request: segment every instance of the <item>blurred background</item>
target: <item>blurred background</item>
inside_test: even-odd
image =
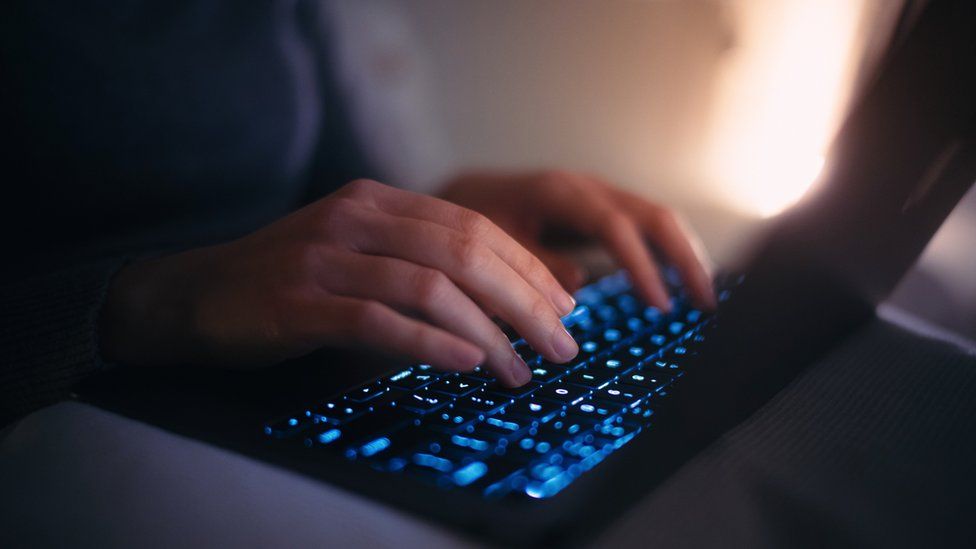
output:
[[[690,221],[719,265],[734,263],[771,218],[800,199],[818,174],[825,153],[848,105],[868,81],[897,24],[904,0],[534,0],[457,1],[453,0],[331,0],[328,12],[337,44],[341,76],[358,129],[389,183],[431,192],[453,172],[470,168],[532,169],[554,167],[597,173],[638,193],[673,206]],[[976,189],[965,197],[887,304],[887,308],[907,310],[933,324],[971,339],[976,338]]]

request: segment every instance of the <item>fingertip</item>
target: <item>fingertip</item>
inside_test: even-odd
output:
[[[483,350],[471,344],[464,343],[458,346],[453,355],[454,369],[464,372],[470,372],[483,363],[485,359],[485,354]]]
[[[510,380],[510,387],[518,387],[526,384],[531,378],[531,373],[528,367],[522,359],[516,355],[513,355],[509,368]]]
[[[697,306],[706,310],[711,311],[716,310],[718,305],[717,296],[712,279],[707,277],[702,277],[699,281],[694,297]]]
[[[660,283],[642,284],[642,292],[647,303],[659,309],[661,312],[666,314],[671,312],[672,306],[671,301],[665,288]]]

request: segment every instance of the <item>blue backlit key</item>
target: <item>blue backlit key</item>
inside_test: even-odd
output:
[[[589,389],[575,385],[563,383],[556,383],[543,387],[533,394],[533,398],[546,400],[556,402],[564,406],[569,406],[578,403],[590,393]]]
[[[511,388],[505,387],[496,382],[489,385],[485,388],[486,392],[509,399],[514,399],[521,398],[531,393],[536,390],[541,386],[539,383],[531,382],[528,383],[519,387]]]
[[[543,361],[542,363],[533,367],[531,371],[532,373],[532,380],[539,383],[546,384],[558,379],[566,374],[567,370],[566,368]]]
[[[583,417],[598,421],[605,421],[611,419],[624,409],[624,405],[607,403],[599,401],[586,400],[572,407],[567,410],[567,415],[571,417]]]
[[[506,413],[512,413],[528,417],[542,423],[547,422],[558,415],[562,409],[561,405],[547,401],[536,399],[534,395],[518,400],[512,405],[506,408]]]
[[[424,370],[417,370],[413,368],[407,368],[392,375],[387,378],[387,384],[392,387],[396,387],[407,390],[415,390],[426,386],[435,381],[439,378],[439,374]]]
[[[464,430],[479,419],[478,414],[469,413],[451,409],[444,409],[425,417],[423,424],[432,429],[445,432],[454,432]]]
[[[639,404],[651,391],[637,387],[626,386],[617,384],[614,384],[593,393],[593,399],[605,402],[609,404],[621,404],[627,407],[635,406]]]
[[[487,416],[499,411],[502,407],[511,402],[511,399],[495,395],[495,394],[480,391],[470,395],[457,399],[454,406],[458,411],[466,411]]]
[[[449,399],[447,396],[425,391],[421,391],[402,398],[398,403],[398,407],[420,414],[426,414],[440,409],[449,403]]]
[[[365,402],[377,397],[387,390],[385,386],[377,382],[373,382],[362,386],[347,393],[346,398],[354,402]]]
[[[361,416],[369,410],[369,406],[366,404],[354,402],[346,400],[334,400],[314,406],[309,410],[309,414],[318,422],[326,422],[336,424],[341,424]]]
[[[427,390],[433,391],[454,397],[460,397],[471,393],[483,386],[483,382],[472,380],[474,379],[458,376],[445,377],[429,386]]]
[[[264,428],[264,434],[278,438],[284,438],[292,436],[304,431],[316,423],[312,417],[303,412],[303,413],[293,415],[268,424]]]
[[[610,383],[616,375],[611,372],[583,369],[570,374],[564,379],[564,383],[578,385],[590,389],[597,389]]]
[[[630,385],[643,388],[654,391],[666,385],[670,382],[670,376],[666,375],[662,375],[657,372],[640,370],[641,371],[634,372],[621,376],[619,380],[622,384]]]

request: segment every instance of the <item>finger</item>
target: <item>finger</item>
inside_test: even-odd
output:
[[[546,249],[540,246],[528,246],[529,250],[545,264],[549,270],[562,285],[565,290],[571,293],[576,291],[584,284],[588,276],[586,269],[581,265],[566,255]]]
[[[435,325],[474,344],[486,353],[485,365],[501,382],[512,386],[524,384],[531,378],[528,368],[514,351],[508,339],[495,323],[452,281],[442,272],[397,258],[373,256],[345,252],[328,256],[326,262],[337,267],[320,274],[320,282],[330,292],[342,296],[375,300],[394,308],[418,313]]]
[[[677,269],[693,300],[697,306],[714,309],[717,304],[708,261],[705,257],[703,248],[680,218],[667,209],[651,203],[637,196],[619,189],[613,189],[612,192],[621,206],[632,215],[646,236],[666,255],[668,259]]]
[[[483,361],[484,353],[474,345],[457,336],[423,322],[405,316],[378,302],[331,295],[316,306],[316,314],[309,315],[320,320],[316,322],[305,320],[331,343],[341,345],[357,344],[364,347],[406,357],[446,370],[470,371]]]
[[[670,302],[659,272],[636,224],[614,204],[597,184],[586,180],[569,180],[561,184],[572,185],[575,192],[551,192],[548,200],[542,200],[540,205],[546,218],[569,227],[585,236],[596,238],[603,242],[622,267],[628,271],[638,292],[648,303],[666,311],[670,311]]]
[[[565,362],[576,356],[578,347],[561,323],[559,315],[548,300],[492,251],[475,238],[431,222],[374,212],[371,220],[365,221],[371,231],[360,231],[356,245],[359,250],[366,253],[400,258],[444,272],[463,290],[484,306],[495,312],[524,337],[531,346],[552,362]],[[507,365],[494,365],[502,369]]]
[[[487,218],[479,213],[444,200],[375,183],[369,190],[374,207],[396,216],[430,221],[472,236],[489,248],[542,294],[548,298],[560,314],[565,315],[572,311],[576,302],[563,288],[542,262],[513,238]]]

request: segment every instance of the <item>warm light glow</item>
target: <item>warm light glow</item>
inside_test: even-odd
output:
[[[730,55],[717,101],[716,122],[711,160],[712,180],[732,207],[745,213],[765,217],[777,214],[800,199],[819,174],[824,162],[823,156],[835,129],[850,86],[853,48],[863,2],[851,0],[769,0],[736,3],[737,30],[736,45]]]

